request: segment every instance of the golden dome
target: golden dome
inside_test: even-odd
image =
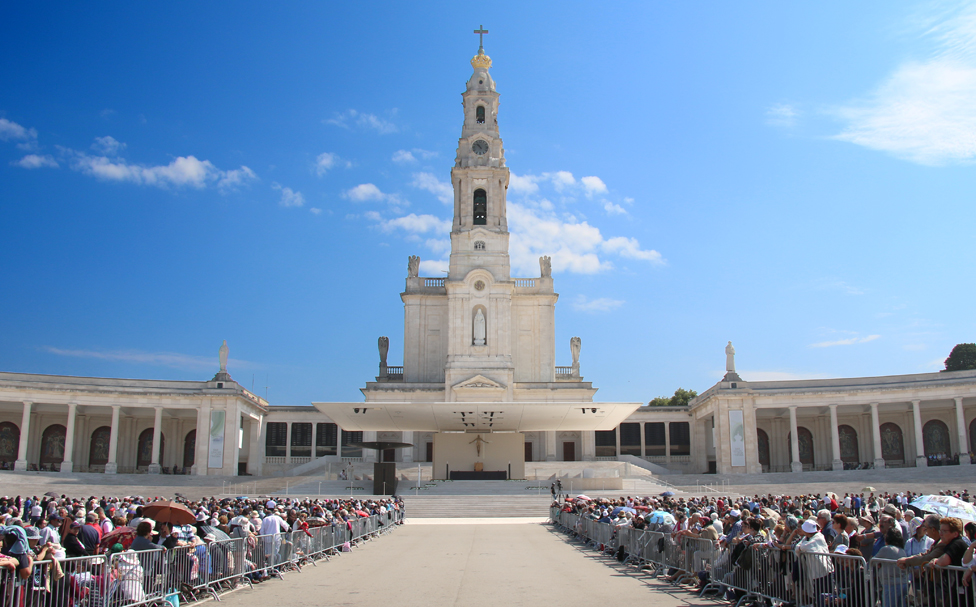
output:
[[[492,63],[490,56],[485,55],[483,49],[479,49],[479,53],[471,59],[471,63],[472,67],[476,68],[483,68],[487,69],[491,67]]]

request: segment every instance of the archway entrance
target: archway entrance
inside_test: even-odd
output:
[[[137,467],[148,467],[152,462],[153,438],[154,428],[146,428],[140,434],[138,438],[137,461]],[[164,434],[160,433],[160,439],[159,461],[163,461],[163,457],[165,444]]]
[[[110,426],[102,426],[93,431],[90,441],[89,460],[89,466],[102,466],[107,464],[108,460],[111,430]]]
[[[58,424],[54,424],[47,427],[44,431],[42,435],[40,456],[39,460],[41,470],[52,470],[59,468],[64,459],[64,450],[65,446],[66,430],[65,426]]]
[[[886,463],[900,463],[904,462],[904,443],[902,430],[896,423],[888,422],[881,425],[879,429],[881,437],[882,449],[882,457]]]
[[[188,469],[194,465],[195,460],[196,434],[196,430],[194,429],[187,433],[184,440],[183,453],[183,467]]]
[[[18,453],[20,436],[20,432],[18,426],[11,422],[0,423],[0,468],[5,469],[10,469],[16,460]]]

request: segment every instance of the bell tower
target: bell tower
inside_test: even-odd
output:
[[[464,119],[452,175],[454,194],[454,215],[451,238],[452,246],[448,280],[461,280],[474,269],[482,268],[490,272],[496,281],[510,280],[510,264],[508,252],[509,236],[507,224],[506,194],[509,181],[509,170],[505,164],[504,151],[497,120],[499,101],[494,82],[489,72],[492,62],[480,44],[478,54],[470,60],[474,70],[462,95]],[[481,36],[488,31],[480,29],[475,31]]]

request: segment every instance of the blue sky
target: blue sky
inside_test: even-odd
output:
[[[425,275],[441,275],[450,223],[449,174],[461,126],[461,98],[481,23],[501,101],[499,122],[513,179],[509,194],[514,273],[537,276],[539,255],[552,254],[557,292],[557,360],[570,364],[569,337],[582,337],[582,373],[607,401],[645,401],[683,387],[703,391],[723,375],[725,341],[735,343],[740,374],[745,380],[882,375],[936,371],[955,343],[976,341],[973,318],[976,126],[976,7],[972,3],[856,2],[852,3],[630,3],[598,8],[591,3],[492,3],[490,12],[475,4],[246,3],[90,4],[23,3],[9,6],[0,28],[0,207],[5,230],[0,242],[0,371],[176,379],[210,379],[223,338],[230,346],[232,376],[276,404],[360,399],[359,388],[376,373],[378,335],[391,337],[390,364],[402,361],[402,291],[408,255],[419,254]]]

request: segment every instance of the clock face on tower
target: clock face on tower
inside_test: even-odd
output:
[[[487,142],[483,140],[479,139],[474,142],[472,146],[472,150],[479,155],[483,155],[488,152],[489,146]]]

